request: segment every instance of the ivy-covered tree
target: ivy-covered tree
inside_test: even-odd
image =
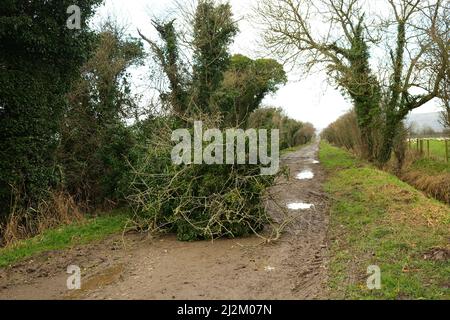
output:
[[[93,205],[102,205],[107,199],[116,202],[122,200],[124,189],[120,185],[129,171],[129,167],[126,160],[134,144],[134,138],[130,128],[125,125],[124,120],[135,105],[134,98],[131,94],[130,76],[128,72],[129,67],[141,64],[144,56],[143,46],[140,40],[130,37],[119,27],[113,22],[106,22],[98,36],[98,45],[93,55],[84,65],[81,70],[81,78],[75,84],[69,95],[69,107],[61,126],[61,141],[58,151],[58,159],[63,168],[65,188],[79,201]]]
[[[174,114],[181,118],[189,111],[188,94],[188,88],[187,72],[180,60],[179,45],[178,36],[174,24],[174,20],[163,23],[156,21],[152,21],[153,25],[158,32],[163,44],[159,45],[155,42],[148,38],[138,30],[138,32],[142,39],[149,44],[152,52],[162,68],[168,80],[169,92],[161,92],[161,99],[166,108],[169,109],[169,112]]]
[[[140,33],[141,37],[147,42],[159,63],[168,81],[169,91],[161,94],[162,101],[174,115],[182,119],[193,115],[219,113],[220,109],[214,98],[221,87],[224,79],[225,73],[230,67],[230,58],[229,47],[238,31],[237,25],[233,20],[231,6],[227,3],[219,4],[211,0],[200,0],[191,21],[192,27],[192,40],[190,44],[192,53],[192,69],[183,68],[184,63],[180,58],[180,46],[179,39],[180,35],[175,28],[174,21],[164,22],[153,21],[153,25],[158,32],[162,45]]]
[[[259,107],[263,99],[269,94],[274,93],[278,90],[279,86],[287,82],[287,77],[282,65],[272,59],[261,59],[253,60],[243,55],[237,54],[231,57],[230,65],[224,75],[224,78],[220,88],[215,96],[215,100],[224,116],[226,125],[241,127],[246,125],[246,122],[250,114]]]
[[[78,0],[77,4],[81,12],[81,29],[69,29],[66,24],[69,17],[67,10],[74,2],[69,0],[35,1],[7,0],[0,2],[0,154],[0,215],[7,215],[13,193],[20,197],[22,206],[35,206],[38,201],[44,197],[49,187],[57,183],[58,170],[55,165],[55,152],[59,139],[58,131],[61,118],[67,105],[65,97],[73,80],[78,76],[80,67],[88,58],[94,44],[94,34],[87,26],[87,21],[92,15],[96,6],[100,4],[102,0]]]
[[[273,59],[261,59],[253,60],[243,55],[238,54],[230,56],[229,47],[238,30],[232,19],[231,7],[227,4],[216,4],[212,1],[200,1],[194,14],[192,38],[193,66],[191,71],[182,67],[183,63],[180,59],[178,35],[174,26],[174,20],[164,23],[153,22],[156,29],[162,41],[162,45],[157,43],[141,34],[142,38],[150,45],[153,52],[157,58],[168,80],[169,92],[165,92],[161,95],[163,102],[168,102],[173,113],[178,116],[193,115],[201,113],[208,114],[221,114],[223,126],[245,126],[249,114],[259,107],[265,96],[278,90],[279,86],[287,82],[287,77],[282,65]]]
[[[233,19],[233,17],[230,3],[218,4],[211,0],[200,0],[197,6],[193,26],[193,47],[194,51],[193,62],[193,94],[195,107],[203,112],[207,113],[213,111],[218,111],[216,106],[212,103],[211,99],[213,95],[219,88],[223,80],[225,71],[229,68],[230,58],[229,47],[233,41],[238,31],[237,25]]]

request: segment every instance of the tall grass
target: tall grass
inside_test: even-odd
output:
[[[446,203],[450,205],[450,166],[445,162],[431,158],[424,158],[416,152],[410,149],[407,154],[406,162],[402,170],[398,175],[402,180],[410,184],[416,188],[424,192],[428,195]]]
[[[11,213],[3,224],[0,225],[0,245],[7,246],[19,241],[35,236],[49,229],[82,221],[84,217],[82,211],[71,196],[62,192],[54,192],[45,200],[43,200],[34,208],[25,209],[19,205],[20,200],[17,194],[13,200]]]

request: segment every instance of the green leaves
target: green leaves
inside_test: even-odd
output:
[[[109,21],[98,35],[98,45],[92,57],[83,67],[81,79],[75,84],[70,94],[70,107],[64,119],[61,132],[61,141],[57,159],[63,166],[66,173],[65,187],[73,194],[77,195],[77,200],[101,206],[107,199],[117,202],[123,200],[125,194],[130,171],[127,161],[134,157],[131,152],[136,142],[132,130],[123,124],[122,119],[134,106],[127,70],[130,66],[141,64],[144,54],[141,41],[127,36],[121,32],[119,28]]]
[[[211,104],[211,98],[214,93],[219,87],[230,62],[229,47],[238,31],[238,27],[232,19],[232,14],[231,7],[228,3],[215,5],[214,1],[208,0],[201,0],[197,7],[194,23],[194,54],[193,79],[195,102],[196,106],[203,112],[209,112],[213,111]]]
[[[0,153],[0,216],[8,213],[14,187],[17,196],[21,198],[21,205],[26,207],[34,205],[45,196],[48,188],[55,185],[55,152],[58,141],[58,126],[67,105],[65,96],[72,82],[79,73],[79,68],[90,53],[94,40],[94,35],[86,26],[86,21],[92,15],[93,10],[100,0],[83,0],[77,1],[84,15],[83,29],[74,31],[66,27],[67,14],[66,9],[73,1],[22,1],[10,0],[1,2],[0,7],[2,14],[0,18],[0,104],[0,138],[1,142]]]
[[[230,65],[226,72],[222,83],[214,98],[225,118],[225,125],[232,125],[244,126],[251,113],[258,108],[266,95],[276,92],[279,86],[287,82],[287,77],[282,65],[272,59],[261,59],[253,60],[243,55],[237,54],[231,57]]]

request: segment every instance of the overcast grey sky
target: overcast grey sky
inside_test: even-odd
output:
[[[292,118],[313,123],[317,128],[321,129],[325,127],[351,108],[351,104],[343,98],[340,92],[327,85],[324,74],[315,74],[305,78],[298,70],[289,72],[289,83],[280,89],[276,94],[265,99],[264,104],[282,108]],[[137,27],[146,35],[157,38],[149,19],[156,17],[165,17],[175,8],[174,0],[105,0],[104,5],[99,8],[95,22],[109,15],[115,16],[119,23],[129,25],[129,31],[132,35],[137,36]],[[240,32],[232,48],[232,53],[241,53],[253,58],[264,57],[264,51],[261,46],[257,28],[253,26],[249,18],[252,13],[252,8],[256,0],[230,0],[235,17],[239,22]],[[433,102],[414,111],[416,113],[440,111]],[[145,75],[146,69],[142,69],[138,72],[134,72],[137,84]],[[374,5],[382,5],[385,1],[375,0]],[[187,0],[190,4],[193,0]],[[186,0],[178,0],[182,2]]]

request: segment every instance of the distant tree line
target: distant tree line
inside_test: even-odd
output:
[[[285,149],[309,143],[314,138],[316,130],[312,124],[307,122],[303,122],[289,118],[280,108],[266,107],[257,110],[251,114],[248,120],[248,128],[280,129],[280,148]]]

